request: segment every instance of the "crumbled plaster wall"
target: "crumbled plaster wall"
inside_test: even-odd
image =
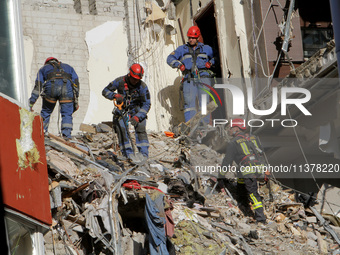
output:
[[[88,109],[84,119],[84,123],[89,124],[96,124],[105,121],[112,121],[112,116],[113,102],[104,98],[102,95],[102,89],[106,86],[114,79],[119,76],[125,75],[128,71],[126,65],[128,61],[126,51],[120,50],[121,49],[126,49],[127,43],[127,37],[125,32],[124,34],[124,23],[120,20],[115,21],[109,21],[91,30],[86,33],[86,40],[89,50],[88,69],[89,73],[90,95],[90,101]]]
[[[165,7],[169,1],[135,0],[137,1],[129,1],[128,10],[125,17],[129,20],[129,29],[127,30],[129,49],[129,64],[136,62],[141,63],[145,70],[144,80],[149,87],[151,98],[151,108],[148,115],[147,128],[148,130],[162,131],[169,130],[171,126],[177,125],[184,120],[183,111],[180,110],[179,99],[179,77],[180,73],[168,66],[166,62],[166,58],[171,52],[177,48],[175,30],[171,34],[166,32],[167,27],[175,27],[175,21],[168,19],[170,11],[169,5],[163,19],[153,20],[155,16],[162,16],[160,8]],[[156,6],[156,10],[152,10]]]
[[[180,72],[172,68],[166,64],[167,57],[177,46],[175,43],[175,36],[166,33],[164,27],[157,33],[152,27],[152,23],[150,27],[146,27],[144,31],[144,40],[139,49],[140,54],[138,60],[140,62],[147,66],[145,80],[149,87],[151,98],[152,107],[148,116],[148,123],[147,128],[164,131],[169,129],[171,126],[178,125],[179,123],[184,121],[183,111],[180,110],[179,93],[180,79],[181,81]],[[164,24],[174,26],[174,22],[165,18]]]

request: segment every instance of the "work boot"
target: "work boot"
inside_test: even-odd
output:
[[[256,224],[259,228],[265,229],[267,224],[268,224],[267,221],[268,220],[263,220],[261,221],[257,221]]]

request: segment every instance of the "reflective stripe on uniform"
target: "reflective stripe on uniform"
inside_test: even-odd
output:
[[[245,184],[244,178],[238,178],[237,181],[237,183],[241,184]]]
[[[194,107],[190,107],[192,108],[187,108],[183,111],[185,112],[192,111],[196,111],[196,108]]]
[[[110,92],[111,94],[112,92],[108,90],[104,95],[105,97],[109,96]]]
[[[178,62],[179,62],[180,65],[181,63],[181,62],[177,60],[174,60],[169,63],[171,64],[169,65],[174,66],[175,63]]]
[[[244,170],[241,172],[243,176],[250,174],[252,174],[256,173],[256,166],[252,166],[250,163],[249,166],[246,166],[242,168]]]
[[[243,141],[241,144],[240,142],[240,145],[245,155],[249,155],[250,154],[249,150],[247,146]]]
[[[188,54],[184,55],[180,60],[180,62],[183,62],[185,59],[189,59],[190,58],[191,60],[192,56]]]
[[[252,192],[250,195],[250,197],[253,202],[253,208],[254,210],[259,208],[263,207],[261,200],[260,203],[256,198]]]
[[[61,127],[64,128],[73,128],[73,125],[70,123],[62,123]]]
[[[145,142],[143,143],[138,143],[137,146],[140,147],[144,147],[142,146],[146,147],[149,146],[149,143]]]
[[[126,149],[132,149],[132,147],[128,141],[127,143],[123,144],[123,147]],[[121,145],[120,144],[120,146],[121,146]]]
[[[201,53],[197,55],[197,57],[208,58],[208,56],[206,54],[202,53]]]
[[[32,94],[37,95],[39,96],[40,92],[39,91],[34,89],[32,92]]]
[[[260,148],[259,147],[257,143],[256,140],[252,140],[252,141],[256,147],[256,148]]]

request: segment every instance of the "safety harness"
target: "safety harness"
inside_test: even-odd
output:
[[[50,81],[51,83],[51,93],[50,97],[46,97],[46,94],[44,99],[52,103],[56,103],[55,94],[55,80],[59,79],[63,79],[63,84],[61,94],[62,95],[66,97],[67,91],[66,85],[68,80],[71,82],[74,96],[74,100],[70,99],[64,99],[58,100],[62,103],[72,102],[76,100],[76,92],[77,84],[73,83],[71,74],[65,72],[61,66],[61,62],[50,61],[48,64],[50,64],[54,67],[53,71],[48,74],[46,79],[45,84]]]
[[[190,55],[192,59],[192,65],[191,70],[185,70],[183,73],[184,77],[185,75],[186,77],[182,79],[182,83],[183,82],[187,80],[191,81],[191,79],[196,79],[205,78],[214,77],[215,75],[212,71],[206,68],[198,69],[196,65],[197,58],[200,53],[200,48],[196,48],[194,51],[193,47],[189,46],[188,45],[189,53],[184,54],[183,59],[188,58],[186,55]],[[209,75],[202,75],[200,74],[205,72],[205,73],[209,73]]]
[[[119,83],[118,89],[117,89],[119,94],[126,95],[125,97],[126,99],[124,106],[125,108],[129,108],[130,105],[133,100],[138,106],[138,102],[140,107],[144,100],[145,99],[141,97],[143,96],[136,97],[137,93],[137,90],[135,90],[131,92],[128,85],[126,79],[126,75]]]
[[[263,164],[262,164],[255,146],[251,140],[247,137],[243,135],[239,134],[235,137],[241,137],[245,141],[239,144],[241,146],[242,150],[245,155],[241,160],[239,164],[242,168],[242,175],[244,176],[250,174],[254,174],[261,175],[263,172]]]

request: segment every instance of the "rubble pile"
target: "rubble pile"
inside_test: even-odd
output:
[[[154,249],[167,250],[171,254],[340,254],[339,237],[340,230],[337,217],[325,217],[311,204],[305,204],[294,190],[285,188],[273,178],[268,183],[262,182],[259,191],[264,203],[268,224],[258,224],[237,206],[236,182],[234,177],[224,181],[224,186],[217,180],[217,174],[205,170],[204,165],[216,166],[221,163],[223,156],[208,146],[196,143],[186,136],[169,137],[162,133],[149,133],[150,153],[148,160],[140,164],[128,161],[120,155],[115,135],[107,124],[102,124],[95,126],[82,126],[83,132],[67,142],[58,137],[51,135],[45,141],[49,175],[51,208],[53,219],[51,230],[45,235],[45,254],[156,254]]]

